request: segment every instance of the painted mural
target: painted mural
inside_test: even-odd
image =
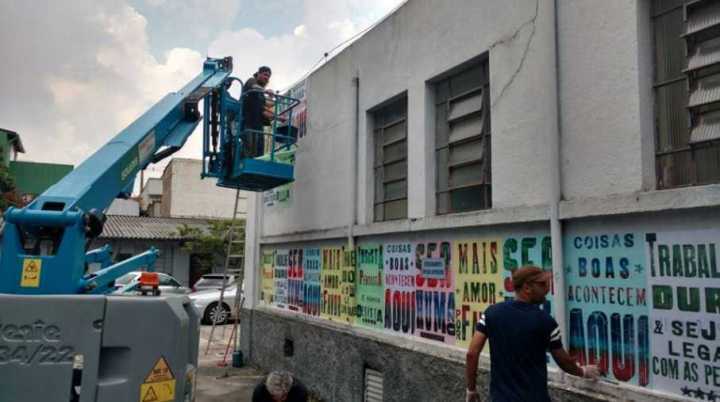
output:
[[[342,262],[342,248],[324,248],[321,250],[322,254],[321,275],[321,317],[336,321],[342,321],[343,317],[341,311],[342,292],[341,285],[342,272],[341,268]]]
[[[572,225],[563,238],[566,318],[568,333],[564,343],[581,364],[598,364],[610,381],[670,393],[693,400],[720,402],[720,271],[717,246],[720,230],[700,230],[680,232],[616,231],[600,232]],[[465,349],[471,339],[479,314],[492,304],[515,298],[510,278],[513,270],[524,265],[535,265],[552,270],[550,236],[517,234],[503,237],[485,237],[462,239],[428,239],[418,242],[400,241],[362,245],[355,250],[340,247],[264,250],[262,256],[261,300],[266,303],[335,321],[373,329],[392,335],[423,338]],[[555,308],[551,292],[543,308],[552,313]]]
[[[274,297],[275,306],[286,309],[288,300],[288,277],[289,251],[286,249],[280,249],[275,252],[274,279],[274,284],[275,288],[273,293]]]
[[[415,331],[416,298],[415,293],[415,273],[413,247],[411,243],[392,243],[384,245],[383,261],[385,290],[384,295],[385,306],[384,311],[384,329],[398,334],[413,335]]]
[[[700,400],[720,400],[720,273],[717,244],[720,240],[720,230],[682,232],[646,233],[644,243],[649,269],[647,273],[648,286],[651,296],[650,326],[652,350],[651,368],[654,388]]]
[[[503,243],[503,280],[506,300],[514,298],[514,291],[511,278],[512,272],[517,268],[528,265],[532,265],[537,266],[547,271],[552,271],[552,259],[551,238],[547,235],[541,235],[539,236],[512,236],[505,239]],[[551,290],[548,294],[545,303],[542,307],[552,315],[552,305],[554,294],[554,290],[551,286]]]
[[[564,240],[566,293],[568,314],[569,348],[571,354],[582,364],[597,364],[610,379],[642,386],[649,386],[649,343],[648,324],[649,302],[646,290],[646,271],[642,234],[619,232],[615,233],[568,233]]]
[[[416,334],[421,337],[449,344],[455,344],[455,299],[454,274],[451,268],[451,260],[452,249],[450,241],[427,241],[416,243],[415,248],[416,294]],[[424,264],[432,264],[433,270],[424,269]],[[435,273],[441,268],[439,279]]]
[[[479,318],[486,308],[504,299],[503,283],[501,239],[475,239],[471,240],[453,242],[452,257],[452,268],[455,275],[455,323],[456,345],[467,348],[474,333]]]
[[[309,315],[315,316],[319,316],[321,311],[321,250],[318,248],[308,248],[304,250],[303,256],[304,278],[302,285],[303,291],[303,305],[302,312]]]
[[[300,248],[289,250],[288,259],[287,289],[287,308],[293,311],[302,311],[304,302],[304,275],[303,258],[304,250]]]
[[[340,311],[340,319],[345,322],[351,324],[355,321],[355,318],[358,314],[357,304],[356,300],[357,284],[356,270],[357,264],[357,254],[356,250],[349,249],[344,246],[341,248],[342,260],[340,268],[341,272],[340,285],[341,294]]]
[[[261,289],[260,300],[267,304],[273,304],[274,284],[274,273],[275,251],[271,250],[263,250],[261,260],[262,268]]]
[[[379,245],[368,245],[359,247],[358,251],[357,302],[357,314],[356,321],[359,325],[371,328],[380,329],[384,328],[384,295],[383,260],[383,246]]]

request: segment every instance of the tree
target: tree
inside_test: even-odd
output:
[[[201,228],[184,224],[178,227],[178,235],[185,240],[181,248],[187,251],[191,254],[195,254],[204,271],[212,271],[213,266],[224,264],[227,251],[227,244],[229,237],[229,231],[233,225],[231,220],[211,220],[206,230]],[[236,220],[234,227],[233,240],[240,240],[244,239],[245,220]]]
[[[16,187],[14,179],[11,175],[7,166],[0,164],[0,192],[2,195],[0,198],[0,210],[5,211],[10,206],[20,206],[20,201],[18,196],[16,193]]]

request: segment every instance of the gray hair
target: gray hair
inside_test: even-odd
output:
[[[268,392],[274,397],[282,397],[287,395],[293,383],[293,379],[291,374],[286,371],[272,371],[268,376],[265,382],[266,387]]]

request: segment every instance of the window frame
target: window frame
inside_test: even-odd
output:
[[[408,105],[407,92],[394,97],[369,111],[372,116],[373,162],[373,222],[379,222],[407,219],[408,215]],[[386,197],[387,187],[391,185],[404,182],[404,191],[401,191],[402,195],[390,198]],[[404,151],[401,156],[385,160],[385,152],[387,148],[399,146],[404,143]],[[399,125],[403,125],[403,136],[387,140],[386,133]],[[387,211],[388,204],[393,204],[404,201],[404,207],[400,204],[400,214],[388,217]],[[387,179],[385,174],[393,165],[400,165],[403,172],[400,176]]]
[[[691,47],[697,45],[687,31],[688,15],[687,6],[695,6],[703,2],[683,0],[667,1],[653,0],[650,15],[653,40],[653,73],[654,113],[656,185],[658,189],[668,189],[702,185],[720,182],[720,139],[693,142],[692,135],[699,122],[699,116],[708,116],[707,110],[690,106],[690,100],[700,80],[709,75],[720,74],[720,69],[717,65],[703,68],[696,71],[691,70],[688,63],[692,56]],[[705,109],[720,111],[720,103],[716,102]],[[712,74],[713,69],[719,71]],[[682,52],[682,58],[677,57]]]
[[[430,82],[434,100],[435,141],[434,148],[436,176],[435,191],[436,203],[435,214],[444,215],[488,209],[492,208],[491,133],[489,90],[489,60],[486,54],[458,67]],[[452,127],[478,118],[480,125],[478,132],[456,139],[452,138]],[[453,183],[453,173],[475,165],[480,172],[471,173],[480,176],[467,183]],[[459,196],[468,191],[480,191],[480,204],[461,207],[452,196]],[[473,96],[479,96],[480,109],[466,111],[458,116],[452,116],[453,105],[460,105],[463,100],[473,103]],[[479,74],[475,85],[459,89],[454,93],[453,82],[465,75],[472,75],[474,70]],[[466,151],[472,148],[468,146],[479,146],[480,154],[470,158],[464,158],[459,161],[452,161],[453,149],[459,154],[464,146]],[[445,119],[444,123],[440,118],[441,114]]]

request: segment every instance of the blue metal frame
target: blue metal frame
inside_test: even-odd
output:
[[[243,95],[237,101],[226,91],[230,83],[238,80],[230,76],[232,69],[232,58],[216,59],[208,58],[204,63],[202,72],[179,91],[167,95],[83,163],[23,209],[9,208],[6,212],[0,264],[0,293],[27,294],[57,294],[102,293],[110,291],[114,280],[128,272],[142,268],[151,270],[159,252],[154,249],[113,265],[109,246],[86,252],[87,245],[102,232],[105,210],[115,198],[129,196],[137,173],[151,163],[156,163],[180,149],[203,118],[198,109],[199,101],[204,100],[203,176],[218,177],[218,185],[255,191],[262,191],[293,180],[292,166],[275,161],[277,125],[273,125],[271,154],[269,160],[243,159],[241,155],[244,133],[240,134]],[[290,113],[298,101],[278,95],[274,114]],[[87,274],[87,264],[100,262],[101,269],[93,274]],[[210,141],[213,133],[217,131],[220,148],[213,147]]]
[[[294,181],[294,168],[292,164],[279,161],[276,157],[276,153],[284,149],[288,149],[298,141],[295,137],[278,133],[278,122],[282,116],[290,123],[292,119],[293,109],[300,103],[297,99],[277,94],[267,94],[274,99],[274,109],[270,133],[251,129],[239,129],[243,126],[242,107],[243,101],[250,93],[263,91],[253,89],[242,93],[238,101],[225,90],[220,91],[217,103],[221,116],[234,116],[234,118],[222,119],[215,129],[218,137],[218,147],[211,150],[213,128],[211,119],[205,119],[203,133],[203,177],[218,178],[217,186],[253,191],[264,191]],[[243,152],[246,143],[252,136],[257,137],[261,136],[269,137],[270,142],[269,153],[257,158],[244,157]],[[205,115],[211,115],[213,102],[205,102]]]

